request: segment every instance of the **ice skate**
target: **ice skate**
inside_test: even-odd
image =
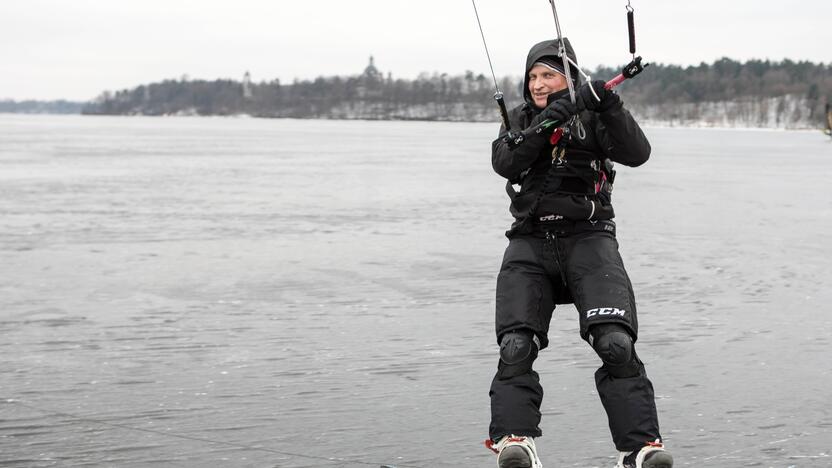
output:
[[[639,450],[628,452],[619,452],[619,458],[615,468],[673,468],[673,459],[669,452],[667,452],[661,442],[655,442],[650,442]]]
[[[496,443],[489,439],[485,441],[486,446],[497,454],[497,458],[498,468],[542,468],[543,466],[537,454],[533,438],[529,437],[509,435],[503,437]]]

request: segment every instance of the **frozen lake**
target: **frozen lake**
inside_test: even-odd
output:
[[[489,418],[488,388],[498,360],[493,331],[494,287],[510,218],[502,181],[490,168],[490,143],[497,130],[492,124],[0,115],[0,466],[345,467],[491,467],[494,458],[483,446]],[[614,197],[621,248],[639,302],[640,354],[655,385],[662,432],[680,467],[832,467],[832,267],[832,198],[823,187],[832,176],[832,141],[819,132],[792,132],[647,128],[654,155],[643,168],[619,168]],[[579,337],[574,307],[558,308],[550,334],[552,344],[535,363],[545,388],[540,453],[546,467],[612,467],[614,451],[592,377],[598,357]]]

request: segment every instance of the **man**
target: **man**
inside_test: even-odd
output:
[[[498,277],[496,296],[496,331],[501,354],[490,391],[492,417],[487,446],[497,453],[499,468],[542,467],[533,439],[542,435],[539,425],[543,391],[532,365],[539,351],[548,346],[547,332],[555,305],[574,303],[579,312],[581,336],[593,347],[603,363],[594,375],[599,395],[606,412],[613,441],[619,453],[616,468],[672,468],[672,458],[662,445],[652,385],[634,348],[638,329],[633,289],[618,252],[611,196],[614,174],[611,161],[637,167],[647,161],[651,146],[617,94],[604,88],[602,80],[581,84],[578,69],[568,64],[576,91],[577,106],[570,99],[563,60],[558,57],[559,41],[551,40],[533,45],[527,57],[524,87],[525,104],[509,111],[511,129],[527,129],[548,120],[556,123],[540,134],[532,132],[522,144],[514,145],[501,136],[492,145],[492,165],[496,172],[508,180],[507,190],[512,200],[510,210],[516,219],[506,236],[510,239]],[[577,64],[573,48],[564,37],[566,54]],[[521,185],[518,193],[511,184]]]

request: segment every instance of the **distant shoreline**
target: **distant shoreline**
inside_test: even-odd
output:
[[[423,73],[414,79],[394,78],[391,73],[383,74],[375,67],[372,58],[362,74],[346,76],[324,76],[282,84],[279,80],[255,81],[247,71],[241,79],[169,79],[114,91],[105,91],[95,98],[85,102],[54,99],[49,101],[0,99],[0,112],[56,114],[174,116],[210,116],[339,120],[461,122],[499,122],[499,114],[493,99],[495,86],[485,75],[467,71],[463,74]],[[826,126],[826,109],[832,101],[832,91],[828,79],[832,64],[788,60],[776,61],[752,59],[742,62],[725,57],[708,64],[682,66],[657,63],[633,80],[626,80],[616,89],[635,118],[646,125],[675,128],[821,129]],[[509,107],[523,102],[523,79],[515,76],[501,78],[499,86]],[[595,76],[616,76],[621,67],[599,67],[591,73]]]
[[[21,112],[0,112],[0,116],[22,116],[37,117],[42,116],[95,118],[99,117],[132,119],[133,118],[162,119],[170,118],[177,119],[221,119],[238,120],[255,119],[264,121],[273,120],[302,121],[361,122],[413,122],[436,123],[471,124],[492,124],[499,127],[500,122],[496,117],[494,121],[482,120],[448,120],[426,119],[378,119],[356,118],[307,118],[285,117],[261,117],[244,114],[234,115],[179,115],[175,114],[167,115],[93,115],[77,113],[43,113]],[[645,128],[668,129],[697,129],[723,131],[728,130],[753,131],[814,132],[823,132],[823,128],[805,127],[760,127],[721,125],[715,125],[704,122],[680,123],[671,123],[647,119],[636,118],[640,125]]]

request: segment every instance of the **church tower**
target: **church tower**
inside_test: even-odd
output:
[[[374,57],[371,55],[369,58],[369,64],[365,69],[363,75],[366,79],[367,78],[374,80],[379,80],[383,77],[379,70],[375,67],[374,62]]]
[[[249,71],[246,71],[244,75],[242,84],[243,90],[243,97],[246,99],[252,99],[251,78]]]

